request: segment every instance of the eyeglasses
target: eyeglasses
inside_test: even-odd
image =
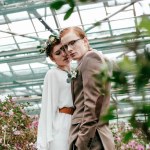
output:
[[[62,47],[53,54],[57,55],[61,55],[63,50],[64,53],[65,52],[65,48],[63,47]]]
[[[71,41],[67,44],[63,45],[64,49],[67,50],[68,50],[69,45],[71,48],[74,48],[76,42],[80,40],[83,40],[81,39],[76,39],[78,40],[73,40]]]

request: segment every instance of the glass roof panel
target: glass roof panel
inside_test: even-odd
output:
[[[7,75],[5,76],[9,77],[7,76],[12,77],[12,72],[10,71],[5,71],[4,70],[3,75]]]
[[[12,45],[0,46],[1,48],[0,47],[0,52],[13,50],[18,49],[16,44],[10,44]]]
[[[24,76],[28,75],[32,73],[30,69],[22,69],[18,70],[14,70],[13,73],[18,76]]]
[[[22,11],[24,12],[19,12],[15,13],[7,14],[7,18],[8,17],[10,21],[14,21],[20,19],[29,19],[29,15],[28,15],[27,11]]]
[[[94,27],[94,28],[87,32],[87,35],[89,39],[97,38],[100,37],[98,38],[106,37],[110,36],[109,26],[107,22],[103,22],[105,23],[101,23],[101,25],[99,26]],[[89,28],[90,26],[91,25],[87,25],[83,27],[85,27],[85,30]]]
[[[35,68],[32,69],[35,74],[46,73],[48,70],[49,69],[48,66],[47,67]]]
[[[52,15],[51,11],[50,11],[49,7],[45,7],[47,8],[40,8],[35,10],[37,11],[39,15],[43,16],[48,15]]]
[[[4,64],[0,64],[0,72],[9,71],[10,71],[10,69],[7,63],[2,63]]]
[[[36,18],[32,19],[34,26],[37,32],[42,31],[46,30],[45,29],[45,28],[41,22]]]
[[[135,3],[134,7],[135,7],[136,16],[140,16],[143,15],[143,9],[139,3]]]
[[[0,38],[5,37],[11,36],[10,35],[10,34],[2,32],[0,32]],[[2,29],[1,28],[1,24],[0,26],[0,30],[4,30]]]
[[[17,42],[18,43],[32,41],[34,41],[34,39],[28,38],[27,37],[15,36],[15,38]],[[36,34],[31,34],[35,37],[36,37]],[[29,35],[29,34],[28,33],[28,35]]]
[[[20,48],[21,49],[28,48],[37,47],[39,45],[39,41],[35,41],[33,42],[29,42],[18,44]]]
[[[106,12],[104,8],[105,7],[100,7],[102,8],[97,8],[85,10],[80,11],[81,16],[82,20],[83,23],[86,24],[95,23],[95,22],[100,20],[104,18],[106,16]],[[101,15],[96,15],[99,14]],[[89,16],[91,17],[86,17]]]
[[[128,10],[130,11],[125,11],[121,12],[114,16],[109,19],[111,20],[116,20],[128,18],[134,17],[134,14],[132,10]]]
[[[36,62],[37,63],[30,63],[31,68],[38,68],[43,67],[47,67],[47,65],[45,64],[40,63]]]
[[[4,23],[5,21],[4,16],[2,15],[0,15],[0,23]]]
[[[131,27],[135,27],[135,23],[134,19],[126,19],[122,20],[112,21],[110,22],[112,29],[118,29]],[[119,26],[118,27],[118,25],[119,25]]]
[[[150,1],[140,1],[142,2],[138,2],[142,5],[142,9],[144,13],[145,14],[150,14],[150,10],[149,5],[150,5]]]
[[[61,27],[62,28],[69,27],[70,25],[73,26],[77,26],[81,25],[80,19],[78,14],[79,13],[75,12],[70,16],[72,17],[70,17],[66,20],[64,20],[64,14],[57,15],[58,21],[59,19],[59,23]]]
[[[0,46],[3,45],[14,44],[15,42],[13,38],[14,37],[7,37],[5,38],[1,38],[0,41]]]
[[[18,95],[24,95],[25,91],[20,92],[22,91],[17,91],[16,89],[15,94]]]
[[[126,33],[131,33],[136,31],[136,28],[134,27],[131,28],[121,29],[114,30],[112,31],[113,35],[120,35]]]
[[[30,20],[25,20],[21,21],[13,22],[10,24],[9,23],[11,31],[16,33],[23,34],[31,33],[35,32],[35,31],[32,24]]]
[[[53,16],[47,16],[45,20],[47,24],[48,24],[50,28],[54,29],[58,28],[56,26],[56,24],[54,20]]]
[[[131,0],[116,0],[117,4],[123,4],[131,2]]]
[[[88,9],[99,8],[104,6],[105,5],[101,2],[97,2],[99,3],[87,4],[79,6],[80,11],[81,10]]]
[[[19,87],[17,88],[13,88],[14,91],[22,91],[27,89],[24,87]]]
[[[49,31],[45,31],[43,32],[38,32],[38,35],[39,37],[44,39],[48,39],[48,38],[52,33]]]
[[[12,66],[12,68],[15,72],[15,70],[20,70],[29,69],[29,67],[30,69],[29,64],[24,64],[22,65],[16,65]]]
[[[0,25],[0,30],[5,31],[9,30],[8,29],[8,25],[4,25],[6,24],[2,25],[4,24]],[[0,38],[2,37],[6,37],[11,35],[10,34],[2,32],[0,32]]]
[[[126,5],[119,5],[117,6],[106,7],[106,8],[108,14],[112,14],[120,9]],[[126,10],[133,10],[133,6],[131,4],[131,6],[125,9]]]

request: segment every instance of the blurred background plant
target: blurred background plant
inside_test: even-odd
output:
[[[0,150],[34,150],[35,148],[36,137],[37,127],[37,118],[28,116],[24,108],[29,104],[23,105],[25,104],[18,104],[13,100],[11,96],[8,96],[4,101],[0,100]]]
[[[145,150],[150,150],[150,143],[148,142],[146,137],[141,130],[135,129],[137,130],[133,130],[133,128],[130,123],[120,122],[118,123],[112,123],[110,124],[110,128],[113,134],[116,148],[116,150],[143,150],[147,149]],[[132,139],[130,140],[128,140],[128,136],[132,136]],[[127,133],[128,133],[127,135],[126,133]],[[125,137],[125,133],[126,135]]]

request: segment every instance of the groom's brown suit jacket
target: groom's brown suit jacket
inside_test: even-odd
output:
[[[103,144],[105,150],[114,150],[114,146],[113,139],[112,135],[108,127],[108,123],[107,122],[103,122],[99,119],[101,115],[106,113],[108,109],[110,101],[110,86],[109,84],[105,85],[103,85],[107,91],[109,93],[105,94],[101,94],[99,86],[97,86],[96,81],[93,75],[99,72],[101,68],[102,64],[106,63],[104,57],[97,52],[93,50],[92,51],[88,51],[83,57],[79,63],[77,69],[77,76],[72,82],[72,93],[75,110],[73,115],[72,118],[72,122],[70,131],[69,142],[70,146],[69,150],[73,150],[73,145],[75,144],[78,148],[78,150],[90,150],[90,146],[95,135],[96,131],[97,131],[100,137]]]

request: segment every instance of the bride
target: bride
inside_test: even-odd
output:
[[[70,69],[70,58],[64,49],[63,49],[59,39],[55,36],[50,35],[48,42],[47,40],[47,45],[45,49],[46,55],[58,66],[55,68],[49,69],[45,76],[44,80],[44,84],[42,96],[42,103],[39,121],[37,137],[37,149],[40,150],[67,150],[69,149],[68,140],[69,132],[71,121],[71,114],[72,116],[74,110],[73,108],[73,104],[72,100],[70,83],[67,82],[68,77],[68,73]]]

